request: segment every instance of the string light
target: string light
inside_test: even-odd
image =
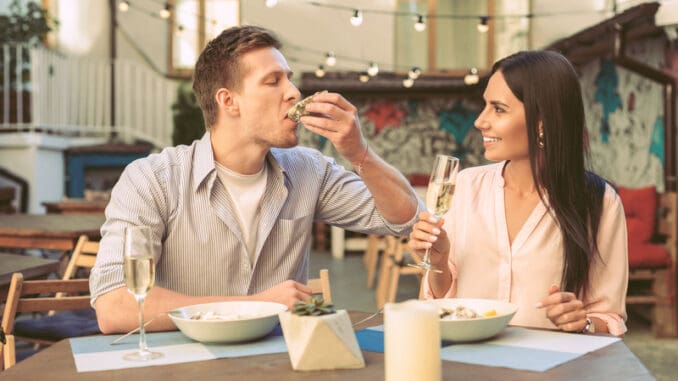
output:
[[[372,77],[376,76],[378,74],[379,70],[379,68],[377,64],[373,62],[371,62],[367,70],[367,74]]]
[[[361,25],[363,21],[363,16],[361,11],[357,9],[355,9],[353,13],[353,15],[350,19],[350,23],[354,26],[356,26],[356,27]]]
[[[315,75],[317,78],[321,78],[325,76],[326,73],[323,65],[319,65],[316,69],[315,71]]]
[[[415,66],[416,67],[412,67],[408,73],[408,78],[415,80],[421,75],[421,70],[420,68]]]
[[[170,7],[169,3],[165,3],[165,4],[164,8],[159,11],[159,14],[161,18],[166,19],[170,17]]]
[[[129,9],[129,2],[125,0],[119,1],[118,8],[120,12],[127,12]]]
[[[426,29],[426,25],[425,23],[422,15],[417,15],[417,20],[415,24],[414,25],[414,29],[419,32],[421,32],[425,30]]]
[[[266,0],[265,3],[266,7],[271,8],[275,7],[278,3],[278,0]]]
[[[473,67],[474,68],[471,68],[469,72],[464,78],[464,83],[467,85],[473,85],[478,83],[479,81],[479,77],[477,68]]]
[[[328,66],[332,67],[336,65],[336,57],[334,53],[334,52],[330,52],[332,51],[326,53],[326,58],[325,62]]]
[[[411,88],[414,84],[414,80],[408,77],[409,78],[404,79],[402,83],[405,88]]]
[[[360,82],[365,83],[369,81],[370,76],[367,72],[364,72],[360,73],[358,78]]]
[[[480,21],[477,25],[477,30],[481,33],[486,33],[489,29],[488,21],[489,17],[487,16],[482,16],[480,17]]]

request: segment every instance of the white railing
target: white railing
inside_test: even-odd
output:
[[[39,47],[30,49],[23,46],[4,45],[0,50],[2,54],[0,58],[0,131],[39,131],[72,136],[92,136],[109,137],[114,132],[125,141],[143,140],[159,148],[171,145],[171,139],[173,122],[171,106],[176,96],[177,83],[139,64],[121,60],[115,60],[114,87],[112,83],[110,60],[66,57],[58,53]]]

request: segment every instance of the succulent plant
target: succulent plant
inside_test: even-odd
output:
[[[302,316],[317,316],[331,314],[336,312],[332,303],[326,303],[322,297],[314,297],[308,302],[298,301],[294,304],[292,312],[297,315]]]

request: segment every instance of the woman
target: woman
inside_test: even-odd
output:
[[[461,297],[503,299],[519,305],[511,324],[556,329],[571,332],[606,332],[621,336],[626,330],[625,296],[628,279],[626,226],[622,205],[614,189],[601,178],[585,169],[585,122],[581,91],[576,73],[568,60],[556,52],[542,51],[518,52],[495,63],[484,96],[486,105],[474,124],[482,133],[486,158],[500,163],[466,169],[459,173],[452,209],[439,221],[424,211],[410,236],[409,248],[420,254],[431,247],[431,262],[441,272],[431,272],[423,279],[424,294],[429,298]]]

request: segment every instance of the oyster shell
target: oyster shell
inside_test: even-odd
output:
[[[306,115],[310,115],[310,112],[305,111],[305,106],[312,101],[313,95],[311,95],[296,103],[293,107],[288,110],[287,115],[288,117],[296,122],[299,122],[300,118]]]

